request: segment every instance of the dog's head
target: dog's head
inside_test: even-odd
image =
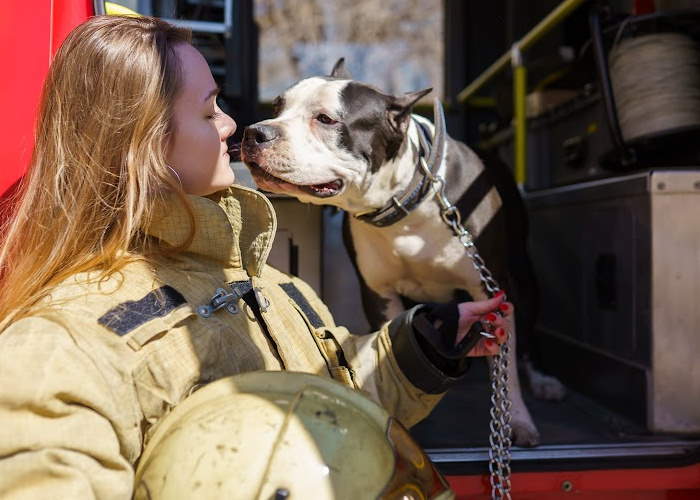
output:
[[[412,106],[432,89],[427,89],[399,96],[388,95],[371,86],[352,80],[340,58],[328,77],[313,77],[300,81],[274,100],[275,117],[246,128],[241,146],[242,159],[250,169],[258,186],[267,191],[292,195],[306,202],[335,205],[352,212],[363,211],[372,206],[372,187],[381,184],[383,190],[391,185],[394,172],[391,165],[397,162],[406,150],[406,137]]]

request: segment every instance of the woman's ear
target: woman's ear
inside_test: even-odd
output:
[[[420,99],[432,91],[432,88],[427,88],[425,89],[408,93],[401,96],[397,96],[393,97],[389,105],[388,111],[389,119],[391,125],[402,132],[406,132],[409,117],[414,106]]]

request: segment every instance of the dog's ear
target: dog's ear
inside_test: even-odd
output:
[[[347,69],[345,65],[345,58],[340,58],[335,64],[329,76],[335,78],[352,80],[352,77]]]
[[[389,119],[393,126],[402,132],[406,130],[409,116],[414,105],[423,97],[432,91],[432,88],[427,88],[422,90],[405,94],[397,97],[393,97],[393,99],[389,106]]]

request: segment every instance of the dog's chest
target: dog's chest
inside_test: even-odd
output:
[[[404,237],[397,237],[394,242],[394,251],[401,263],[401,272],[393,278],[393,286],[396,292],[415,301],[447,301],[451,299],[455,289],[465,289],[472,292],[479,287],[479,279],[466,257],[464,249],[452,235],[442,238],[435,233],[442,232],[435,228],[434,237],[426,238],[415,235],[408,235]]]
[[[376,230],[357,224],[352,227],[353,239],[357,253],[357,263],[360,271],[369,286],[384,293],[393,292],[410,298],[416,301],[450,301],[455,289],[465,289],[476,297],[481,295],[479,277],[465,253],[464,248],[441,219],[436,205],[430,204],[421,211],[406,218],[406,223]]]

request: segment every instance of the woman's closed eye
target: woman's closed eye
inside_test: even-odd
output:
[[[211,111],[207,116],[208,119],[214,120],[220,118],[223,114],[221,107],[219,104],[219,99],[217,96],[214,102],[214,107]]]

